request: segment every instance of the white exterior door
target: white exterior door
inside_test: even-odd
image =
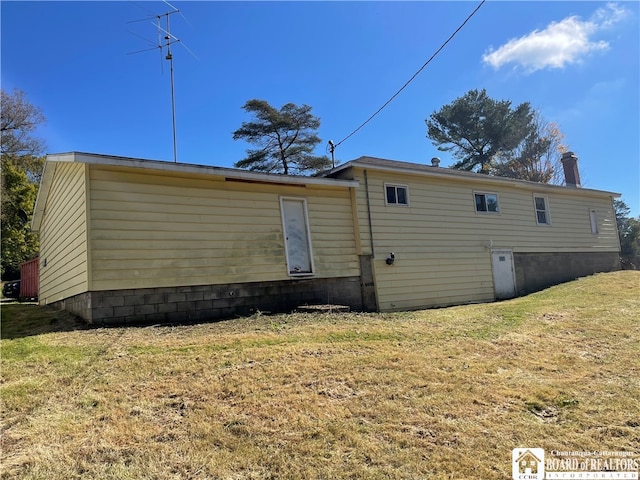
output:
[[[516,290],[515,273],[513,261],[513,254],[511,250],[492,250],[492,267],[493,271],[494,287],[496,299],[505,299],[514,297],[516,294]]]
[[[288,273],[293,276],[298,275],[308,275],[313,274],[313,261],[311,249],[310,234],[305,199],[287,198],[281,198],[281,208],[285,241],[285,245]]]

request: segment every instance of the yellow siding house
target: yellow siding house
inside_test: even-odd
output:
[[[48,155],[34,214],[33,229],[41,234],[39,303],[59,305],[94,323],[115,323],[184,321],[233,316],[254,311],[284,311],[307,303],[346,304],[361,310],[360,275],[351,198],[358,181],[262,174],[231,169],[76,153]]]
[[[369,263],[378,310],[387,311],[423,308],[508,298],[596,272],[619,269],[619,243],[612,200],[620,194],[580,188],[576,156],[569,152],[564,158],[566,174],[578,176],[569,178],[566,186],[556,186],[441,168],[437,159],[430,165],[394,161],[369,157],[363,157],[339,166],[326,174],[330,177],[358,181],[356,201],[360,238],[361,264]]]
[[[380,311],[405,310],[508,298],[585,275],[619,269],[619,244],[612,201],[619,194],[580,187],[576,156],[568,153],[564,159],[567,186],[555,186],[457,171],[436,166],[362,157],[315,177],[275,175],[233,169],[79,153],[48,155],[36,204],[32,226],[40,235],[40,303],[64,308],[98,324],[182,322],[229,317],[259,311],[286,311],[305,304],[342,304],[357,310]]]

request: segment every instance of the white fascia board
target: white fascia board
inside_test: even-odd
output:
[[[34,232],[39,232],[46,203],[56,167],[56,163],[51,163],[45,162],[34,207],[31,224],[31,230]]]
[[[287,185],[311,185],[332,187],[355,188],[359,187],[359,182],[355,180],[342,180],[312,177],[261,173],[221,167],[169,162],[167,161],[149,160],[73,152],[71,153],[47,155],[47,161],[56,162],[74,162],[98,165],[137,168],[183,173],[217,176],[251,182],[260,182]]]
[[[357,160],[351,160],[332,168],[329,170],[320,173],[319,175],[325,176],[329,176],[337,172],[347,170],[352,167],[357,163]]]

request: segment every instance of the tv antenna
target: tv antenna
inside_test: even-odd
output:
[[[178,12],[184,18],[178,9],[166,1],[162,0],[166,5],[173,9],[165,13],[129,22],[130,23],[145,21],[150,21],[156,27],[158,35],[157,44],[150,48],[145,49],[129,53],[130,54],[140,53],[155,49],[159,49],[161,57],[161,68],[163,59],[169,61],[170,69],[171,102],[172,116],[173,150],[173,154],[174,162],[177,163],[177,141],[176,124],[175,101],[175,86],[173,60],[173,56],[171,46],[175,43],[180,42],[183,47],[193,56],[197,59],[198,57],[181,42],[180,39],[171,34],[170,27],[170,16]],[[143,39],[152,44],[152,42],[134,33],[138,37]],[[164,53],[166,47],[166,56]],[[164,22],[165,28],[162,25]]]

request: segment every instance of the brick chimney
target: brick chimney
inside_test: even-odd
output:
[[[563,166],[566,186],[579,188],[581,185],[578,167],[577,163],[579,158],[572,152],[565,152],[562,156],[561,161]]]

